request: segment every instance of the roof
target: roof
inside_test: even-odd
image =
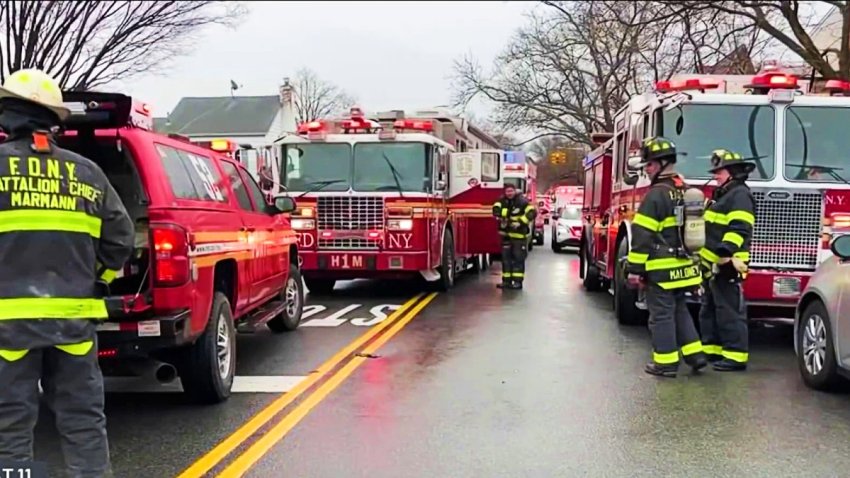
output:
[[[280,109],[280,98],[276,96],[202,97],[183,97],[167,118],[155,118],[154,125],[157,132],[174,133],[189,136],[208,136],[265,135],[270,131],[271,125]]]

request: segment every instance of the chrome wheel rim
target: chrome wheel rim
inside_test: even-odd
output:
[[[285,309],[288,317],[292,318],[296,316],[298,310],[300,299],[299,300],[298,287],[296,281],[290,277],[287,282],[287,285],[285,291]]]
[[[802,344],[803,355],[805,367],[809,374],[813,375],[817,375],[823,370],[826,359],[826,350],[827,344],[826,327],[823,318],[817,314],[813,314],[807,320],[803,331]]]
[[[232,349],[231,351],[232,341],[229,332],[229,328],[227,322],[227,318],[223,312],[219,317],[217,331],[216,350],[218,361],[219,374],[221,379],[225,380],[229,377],[232,357]]]

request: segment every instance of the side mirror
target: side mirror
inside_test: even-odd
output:
[[[830,245],[830,248],[833,254],[838,257],[842,260],[850,259],[850,235],[842,235],[835,238]]]
[[[296,204],[295,199],[291,197],[286,195],[280,195],[275,197],[273,205],[278,213],[288,213],[294,211],[296,208]]]
[[[442,180],[438,180],[436,181],[435,190],[438,191],[445,191],[445,190],[447,186],[446,181]]]
[[[640,156],[630,156],[627,161],[628,171],[636,172],[641,169],[642,157]]]

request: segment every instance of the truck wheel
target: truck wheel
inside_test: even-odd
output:
[[[302,279],[298,267],[294,264],[290,264],[289,275],[284,289],[281,293],[281,300],[284,302],[285,306],[282,312],[267,322],[267,326],[272,332],[279,333],[287,332],[295,330],[300,325],[303,309],[303,292]]]
[[[194,402],[209,404],[224,402],[230,395],[235,374],[236,356],[236,332],[228,298],[221,292],[216,291],[214,295],[206,330],[192,346],[185,350],[185,354],[179,368],[179,373],[184,391]]]
[[[647,312],[637,308],[635,304],[637,300],[637,290],[628,288],[627,283],[625,259],[628,253],[628,242],[623,238],[618,247],[617,262],[615,267],[614,282],[614,307],[615,315],[619,323],[623,325],[640,325],[646,322],[647,316]]]
[[[560,253],[562,250],[562,246],[558,245],[556,240],[554,236],[553,237],[551,241],[551,247],[552,251],[556,253]]]
[[[446,292],[454,286],[455,278],[455,253],[453,240],[453,236],[448,230],[444,234],[442,257],[441,264],[438,269],[441,278],[435,284],[437,291]]]
[[[598,267],[593,262],[586,254],[584,246],[582,246],[580,252],[581,259],[580,259],[582,271],[581,276],[583,279],[583,285],[586,290],[591,292],[595,292],[601,290],[601,284]]]
[[[544,236],[545,235],[541,234],[537,237],[536,244],[541,246],[544,245]]]
[[[304,281],[308,290],[310,294],[317,295],[324,295],[332,293],[336,281],[332,279],[304,278]]]

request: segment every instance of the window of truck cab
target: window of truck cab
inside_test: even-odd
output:
[[[171,146],[155,143],[159,155],[175,198],[199,201],[209,201],[221,203],[225,203],[229,200],[222,187],[222,176],[214,161],[206,156],[188,152]]]
[[[353,160],[353,190],[360,192],[389,192],[401,190],[405,192],[430,192],[432,187],[432,158],[431,151],[432,145],[419,142],[363,142],[354,145]]]
[[[788,181],[843,183],[842,179],[850,178],[850,134],[846,131],[850,120],[850,107],[800,106],[792,104],[787,107],[785,114],[785,162],[783,174]]]
[[[332,184],[328,184],[320,188],[321,192],[346,191],[350,189],[351,177],[352,147],[347,143],[296,143],[283,145],[280,173],[287,191],[305,191],[317,187],[326,181],[339,181]]]
[[[775,175],[775,124],[776,110],[770,105],[702,104],[686,103],[669,111],[660,108],[655,111],[656,134],[673,141],[679,154],[675,169],[686,178],[699,179],[707,179],[712,176],[708,171],[711,167],[710,157],[714,149],[727,149],[738,153],[746,158],[759,157],[759,167],[749,175],[749,180],[771,180]]]

